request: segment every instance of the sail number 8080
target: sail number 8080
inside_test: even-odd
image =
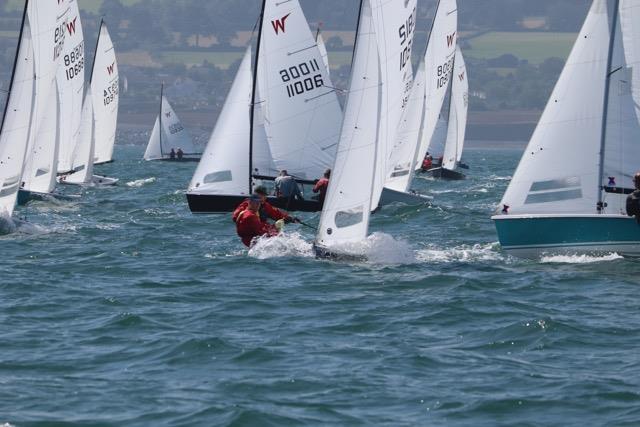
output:
[[[313,59],[307,63],[302,63],[296,66],[289,67],[288,69],[283,69],[279,71],[283,83],[287,83],[286,87],[288,96],[290,98],[313,90],[324,86],[323,78],[321,74],[311,74],[320,72],[317,60]]]

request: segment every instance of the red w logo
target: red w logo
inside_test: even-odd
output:
[[[465,74],[464,72],[460,74],[459,75],[459,79],[460,81],[464,81],[465,79]]]
[[[75,33],[76,29],[76,25],[77,17],[75,17],[72,21],[66,24],[67,25],[67,29],[69,34],[72,35]]]
[[[114,71],[115,65],[115,61],[114,63],[108,66],[107,65],[107,70],[110,76],[111,75],[112,75]]]
[[[447,36],[447,46],[450,47],[452,46],[455,40],[456,34],[456,32],[455,32],[452,34]]]
[[[275,20],[271,22],[273,27],[276,34],[277,35],[278,35],[280,30],[283,33],[285,33],[285,24],[286,20],[290,15],[290,13],[279,19]]]

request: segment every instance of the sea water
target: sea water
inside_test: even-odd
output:
[[[240,243],[229,215],[193,216],[186,205],[185,191],[196,164],[141,161],[142,147],[116,146],[116,163],[99,167],[97,172],[120,178],[117,188],[63,189],[68,194],[83,194],[73,202],[35,203],[16,212],[15,232],[0,238],[0,425],[13,426],[297,426],[301,425],[470,426],[640,426],[640,262],[612,254],[604,257],[564,256],[532,261],[520,260],[501,253],[490,216],[497,206],[523,149],[474,148],[472,143],[464,161],[472,166],[465,181],[449,182],[417,177],[414,188],[435,198],[422,207],[387,206],[373,217],[370,238],[362,244],[371,261],[351,264],[315,260],[312,250],[313,230],[289,224],[283,237],[262,241],[249,252]],[[304,221],[317,226],[318,214],[303,214]]]

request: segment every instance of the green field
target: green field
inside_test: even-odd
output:
[[[525,59],[534,64],[538,64],[551,57],[567,58],[577,35],[572,33],[534,32],[491,32],[481,36],[467,40],[471,48],[465,49],[465,55],[471,58],[482,59],[496,58],[505,54],[512,54],[521,59]]]
[[[79,3],[80,9],[83,10],[94,13],[98,12],[103,0],[81,0]],[[7,0],[6,10],[14,10],[22,8],[24,5],[24,0]],[[140,0],[121,0],[123,4],[127,5],[134,4]]]

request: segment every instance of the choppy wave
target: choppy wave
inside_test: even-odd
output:
[[[157,180],[156,179],[155,177],[151,177],[149,178],[141,179],[133,181],[128,182],[125,184],[129,187],[135,188],[139,188],[147,184],[153,183]]]
[[[432,247],[417,251],[417,259],[422,262],[437,263],[466,262],[476,262],[505,261],[505,257],[498,249],[498,243],[487,244],[465,245],[450,248],[444,248]]]
[[[304,240],[298,232],[292,233],[283,233],[274,237],[263,237],[259,238],[249,251],[248,255],[253,258],[265,260],[264,259],[287,257],[313,257],[314,255],[312,244]]]
[[[541,258],[541,263],[554,264],[590,264],[595,263],[615,261],[619,260],[624,258],[616,253],[612,253],[612,254],[596,256],[597,255],[561,255],[545,256]]]

